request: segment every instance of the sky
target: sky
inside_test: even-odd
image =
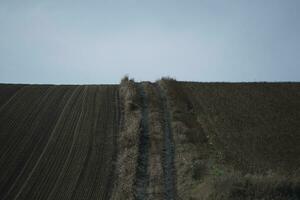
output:
[[[124,75],[128,75],[138,81],[144,80],[154,81],[164,76],[170,76],[178,80],[206,82],[215,81],[237,82],[246,81],[300,81],[300,0],[294,0],[117,0],[28,0],[24,1],[16,0],[0,0],[0,83],[66,84],[103,84],[118,83]]]

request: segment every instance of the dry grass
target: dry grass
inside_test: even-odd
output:
[[[212,185],[214,192],[210,195],[208,199],[217,200],[227,200],[225,199],[236,200],[242,199],[249,200],[295,200],[299,199],[300,195],[300,186],[299,177],[292,177],[280,176],[275,174],[263,175],[242,175],[238,173],[231,174],[227,174],[226,176],[219,177],[215,179]]]
[[[149,162],[149,178],[150,176],[148,192],[149,194],[149,199],[164,199],[164,195],[163,191],[164,191],[163,169],[162,165],[163,161],[162,162],[163,148],[163,138],[164,134],[162,121],[161,104],[159,95],[156,88],[153,84],[149,83],[144,83],[145,91],[147,94],[148,103],[149,119],[149,133],[150,139]]]
[[[134,199],[134,193],[133,188],[137,163],[138,150],[139,138],[139,132],[141,117],[141,110],[139,109],[140,105],[137,89],[134,80],[129,80],[128,77],[124,77],[121,82],[120,87],[120,99],[123,103],[121,107],[122,113],[122,128],[118,142],[119,146],[119,149],[117,165],[117,179],[115,189],[114,188],[112,199]]]

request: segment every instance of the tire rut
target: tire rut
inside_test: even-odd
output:
[[[149,138],[149,122],[148,115],[149,113],[147,103],[148,105],[147,98],[143,84],[138,82],[137,86],[140,97],[141,103],[141,110],[142,118],[140,124],[140,134],[139,138],[138,155],[137,163],[136,176],[134,186],[135,199],[140,200],[147,199],[148,195],[147,193],[147,189],[149,184],[148,163],[149,159],[149,147],[150,143]]]
[[[164,136],[163,167],[164,181],[164,185],[165,199],[167,200],[171,200],[176,199],[177,194],[176,189],[176,184],[174,158],[174,148],[175,150],[173,139],[173,134],[171,124],[171,115],[169,109],[167,97],[167,95],[162,87],[158,84],[156,84],[157,89],[159,93],[161,100],[161,107],[163,116]]]

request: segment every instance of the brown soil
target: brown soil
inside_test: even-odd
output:
[[[147,82],[137,83],[125,76],[120,85],[24,85],[0,84],[0,199],[6,200],[15,199],[59,199],[114,199],[118,200],[129,199],[188,199],[219,200],[258,199],[263,200],[300,199],[300,83],[201,83],[183,82],[167,79],[154,83]]]
[[[300,85],[289,83],[242,83],[238,84],[210,83],[195,83],[177,82],[173,80],[165,80],[165,86],[169,96],[173,120],[173,126],[175,142],[175,162],[177,173],[177,184],[178,194],[181,199],[286,199],[299,198],[299,170],[300,162],[298,158],[300,154],[299,136],[300,128]]]
[[[0,111],[0,144],[1,157],[0,162],[0,199],[108,199],[111,195],[114,178],[116,151],[116,141],[118,134],[118,86],[44,86],[26,85],[17,91],[9,98]]]

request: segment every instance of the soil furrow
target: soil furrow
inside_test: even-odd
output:
[[[88,199],[107,199],[107,194],[108,196],[107,189],[110,187],[108,179],[112,177],[108,178],[110,167],[112,167],[112,149],[113,151],[111,140],[113,136],[112,132],[113,122],[112,117],[114,112],[111,112],[112,110],[111,97],[110,91],[106,88],[105,88],[102,102],[104,103],[100,113],[102,116],[101,124],[98,123],[99,132],[102,132],[101,137],[96,139],[97,142],[101,148],[96,149],[94,156],[98,158],[96,163],[94,167],[96,173],[93,176],[93,180],[90,188],[91,190],[90,195]]]
[[[68,174],[68,170],[71,164],[72,164],[72,160],[74,159],[74,153],[76,156],[76,148],[75,146],[80,137],[80,131],[82,124],[83,124],[86,113],[85,103],[87,96],[87,87],[84,87],[84,90],[82,96],[84,96],[83,98],[83,102],[81,106],[81,109],[79,117],[78,122],[75,129],[74,134],[71,140],[72,140],[71,146],[68,153],[63,165],[63,166],[59,174],[57,179],[54,184],[52,189],[47,199],[55,199],[51,197],[54,195],[55,195],[56,190],[64,183],[64,177]],[[78,146],[81,144],[80,143],[76,145]],[[81,158],[77,157],[78,160]]]
[[[80,123],[80,109],[83,102],[84,92],[84,86],[79,86],[79,90],[76,96],[74,96],[73,103],[72,107],[70,107],[70,111],[56,131],[56,136],[46,155],[48,159],[41,163],[39,170],[35,173],[37,180],[32,183],[32,186],[26,196],[26,198],[37,199],[46,199],[54,185],[59,176],[59,173],[63,168],[64,163],[68,156],[68,153],[71,148],[72,143],[72,139],[75,135],[77,124]]]
[[[117,109],[115,100],[111,101],[116,97],[114,95],[118,88],[101,87],[97,87],[96,95],[91,104],[94,109],[90,109],[88,116],[85,120],[87,124],[83,127],[85,131],[90,130],[91,134],[88,144],[89,146],[87,150],[83,166],[77,174],[79,177],[76,184],[72,190],[72,194],[71,199],[108,199],[111,194],[111,189],[113,182],[110,171],[115,171],[113,163],[114,153],[116,147],[113,143],[115,137],[117,137],[118,127],[115,117]],[[66,199],[65,197],[60,199]]]
[[[135,195],[135,199],[140,200],[147,199],[148,195],[147,193],[147,189],[149,182],[148,166],[149,156],[149,147],[150,143],[149,138],[149,132],[148,111],[148,102],[146,94],[144,88],[143,83],[139,83],[137,86],[141,100],[141,109],[142,117],[140,125],[140,134],[139,138],[138,155],[137,163],[136,176],[134,185]]]
[[[92,97],[90,94],[90,104],[94,109],[88,110],[87,120],[88,119],[95,119],[93,120],[89,120],[90,131],[88,132],[87,151],[82,167],[75,185],[71,193],[71,198],[69,199],[75,199],[76,194],[79,190],[80,191],[79,187],[82,183],[84,180],[85,175],[87,171],[89,162],[91,157],[92,150],[94,137],[93,131],[95,124],[94,122],[96,117],[95,116],[96,111],[95,111],[97,107],[96,106],[97,89],[98,88],[94,87],[91,89]]]
[[[11,199],[14,194],[18,191],[18,189],[25,180],[31,169],[38,158],[50,135],[51,131],[52,131],[59,116],[61,109],[62,109],[71,93],[70,89],[66,87],[60,87],[55,89],[55,93],[53,93],[49,99],[49,101],[45,106],[43,112],[39,114],[40,119],[36,121],[36,127],[33,128],[34,136],[31,140],[29,144],[25,145],[28,147],[26,150],[29,154],[28,158],[23,158],[25,155],[20,158],[18,156],[18,162],[25,162],[20,171],[14,172],[14,177],[11,177],[11,179],[14,179],[13,185],[7,184],[6,185],[10,186],[10,189],[7,189],[7,196],[2,199]],[[43,137],[40,137],[39,133],[41,132],[42,129],[44,133]]]
[[[25,122],[20,125],[16,128],[15,129],[15,133],[18,134],[18,137],[12,137],[7,140],[5,144],[6,145],[5,150],[1,155],[0,164],[0,171],[3,172],[2,166],[4,166],[4,163],[7,164],[9,163],[9,159],[15,158],[16,154],[14,153],[17,151],[23,151],[24,147],[22,147],[26,146],[26,142],[30,137],[36,124],[35,122],[37,121],[40,114],[43,109],[44,104],[52,93],[53,92],[53,88],[49,88],[45,91],[44,95],[39,98],[36,104],[37,105],[32,106],[33,108],[33,112],[29,114],[26,118]],[[15,146],[21,146],[19,145],[24,145],[19,149],[16,149]]]
[[[105,89],[105,109],[103,108],[101,109],[105,110],[105,118],[102,122],[102,131],[105,135],[104,139],[101,142],[103,146],[103,150],[97,153],[102,155],[98,161],[97,165],[97,176],[96,176],[90,199],[109,199],[111,195],[111,189],[113,186],[113,176],[112,172],[115,171],[114,167],[115,158],[115,154],[114,156],[116,146],[114,146],[114,139],[115,141],[117,136],[118,130],[118,121],[116,121],[116,116],[118,111],[116,110],[117,106],[116,97],[113,89],[109,89],[107,86]],[[105,180],[105,182],[102,181]]]
[[[23,167],[28,156],[31,148],[30,142],[34,137],[34,130],[36,123],[35,123],[38,119],[41,113],[42,108],[42,104],[45,103],[46,99],[49,97],[49,93],[51,89],[48,89],[43,98],[41,98],[39,102],[36,106],[36,110],[31,115],[27,117],[27,121],[20,126],[15,130],[19,133],[17,137],[12,138],[5,143],[6,147],[5,152],[1,155],[0,166],[1,177],[0,180],[0,196],[2,200],[4,194],[8,191],[8,189],[14,182],[16,177],[19,173]]]
[[[14,199],[18,199],[18,198],[21,194],[25,188],[28,184],[29,181],[33,175],[33,174],[40,163],[49,146],[52,141],[52,137],[54,137],[55,132],[57,128],[57,127],[64,116],[65,113],[70,105],[71,101],[72,100],[74,95],[76,94],[76,90],[74,90],[72,94],[69,98],[67,103],[65,105],[61,113],[57,122],[56,121],[56,125],[51,133],[47,143],[46,144],[34,166],[29,174],[27,178],[24,182],[22,186],[16,195]]]
[[[102,144],[98,143],[105,141],[105,133],[101,130],[99,128],[100,125],[104,125],[105,119],[103,114],[107,113],[106,110],[106,106],[104,106],[104,97],[105,97],[103,89],[98,88],[96,93],[96,98],[94,102],[94,109],[91,114],[92,128],[92,139],[91,148],[88,152],[87,159],[88,159],[85,164],[85,169],[83,169],[82,176],[77,186],[77,189],[73,191],[72,199],[90,199],[91,194],[94,183],[95,177],[97,173],[96,169],[98,164],[97,163],[100,158],[104,154],[97,155],[97,152],[103,152],[104,148]]]
[[[40,88],[31,86],[33,87],[27,87],[23,90],[18,92],[18,97],[6,108],[1,111],[0,116],[0,141],[3,143],[0,147],[0,154],[1,160],[7,154],[10,149],[15,147],[15,141],[19,141],[27,134],[19,134],[28,130],[28,128],[32,123],[41,107],[41,103],[44,98],[45,101],[46,94],[49,90],[49,87]]]

